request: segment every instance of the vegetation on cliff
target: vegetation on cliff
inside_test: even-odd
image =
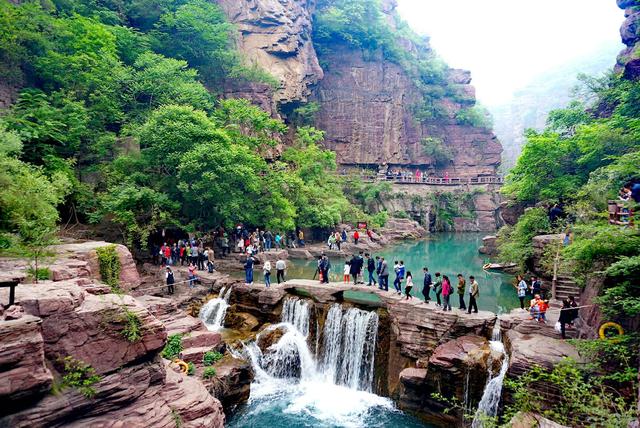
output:
[[[583,284],[594,278],[602,279],[602,290],[596,300],[606,321],[616,321],[627,327],[637,326],[637,318],[640,313],[640,232],[635,222],[625,226],[609,223],[607,200],[619,201],[619,190],[629,182],[640,182],[640,110],[639,106],[640,82],[625,80],[612,74],[603,77],[583,79],[587,102],[573,101],[566,108],[551,112],[544,132],[527,131],[524,149],[516,165],[507,178],[503,191],[512,202],[530,207],[514,227],[506,227],[500,231],[499,247],[501,260],[519,262],[524,269],[532,256],[532,237],[546,233],[571,234],[560,251],[561,270],[571,272]],[[509,385],[515,390],[516,405],[512,410],[529,410],[540,412],[561,423],[572,425],[587,423],[602,426],[625,426],[635,416],[634,401],[637,397],[637,381],[638,335],[632,332],[614,341],[575,341],[587,364],[568,363],[548,373],[537,369]],[[525,404],[531,400],[518,400],[518,394],[529,397],[528,382],[543,382],[558,386],[559,400],[551,406],[543,405],[532,408]],[[557,218],[547,212],[555,203],[563,210]],[[624,204],[637,212],[639,205],[630,199]]]
[[[220,100],[224,82],[236,79],[273,82],[265,72],[246,66],[233,41],[234,28],[217,5],[202,0],[166,1],[152,4],[138,0],[97,4],[82,0],[47,2],[0,3],[0,77],[21,90],[14,105],[0,116],[2,183],[6,183],[0,195],[2,248],[15,247],[16,239],[40,245],[51,236],[59,219],[115,225],[127,243],[145,245],[148,236],[154,229],[175,225],[192,230],[242,222],[288,231],[297,226],[328,226],[366,216],[349,204],[335,175],[335,155],[319,147],[323,133],[310,127],[299,127],[292,133],[284,123],[244,100]],[[294,145],[282,151],[284,139],[293,139]]]
[[[313,41],[323,68],[330,66],[325,59],[326,55],[335,50],[336,45],[345,45],[362,53],[364,60],[373,60],[381,58],[399,65],[407,74],[421,94],[422,101],[413,107],[414,118],[419,121],[428,121],[446,119],[450,114],[440,100],[447,98],[466,107],[459,108],[452,118],[462,125],[491,128],[491,121],[488,112],[480,106],[473,106],[475,99],[470,100],[449,78],[449,67],[430,47],[427,40],[415,33],[395,11],[384,11],[382,2],[378,0],[319,0],[314,16]],[[407,44],[412,46],[407,50]]]

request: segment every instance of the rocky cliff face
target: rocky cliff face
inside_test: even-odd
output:
[[[456,176],[475,176],[479,174],[494,174],[500,162],[501,147],[491,130],[456,124],[455,114],[462,108],[472,106],[475,102],[474,88],[470,84],[470,73],[460,70],[449,70],[449,80],[458,92],[466,95],[461,101],[455,102],[446,98],[440,101],[446,114],[443,118],[420,123],[415,119],[412,109],[421,102],[418,89],[404,70],[398,65],[383,59],[372,61],[365,60],[360,52],[344,46],[336,46],[335,50],[322,59],[330,65],[312,98],[320,104],[316,125],[326,131],[327,146],[337,152],[338,163],[365,166],[386,164],[400,166],[416,166],[431,170],[435,169],[435,159],[425,154],[421,142],[425,138],[437,138],[452,152],[452,161],[443,168]]]
[[[306,101],[311,92],[311,86],[323,77],[323,72],[319,64],[311,38],[311,16],[309,0],[290,0],[286,1],[268,0],[218,0],[217,3],[223,8],[229,19],[238,29],[238,47],[244,54],[248,63],[258,65],[279,80],[280,86],[274,93],[274,100],[279,103]],[[252,91],[240,90],[236,95],[242,96],[245,91],[249,98],[253,99]]]
[[[424,170],[434,170],[435,160],[424,153],[421,143],[422,138],[434,138],[440,140],[452,153],[452,161],[443,167],[453,176],[475,176],[479,174],[494,174],[500,162],[501,146],[489,129],[461,125],[454,119],[459,110],[475,105],[475,90],[470,84],[470,72],[448,69],[448,88],[458,94],[454,97],[439,99],[439,105],[445,117],[421,123],[415,119],[411,109],[421,102],[420,92],[406,71],[400,65],[381,58],[366,61],[361,51],[338,44],[321,58],[327,69],[321,70],[312,41],[312,17],[314,2],[309,0],[249,0],[245,1],[217,0],[239,31],[238,45],[248,61],[266,70],[280,80],[281,87],[275,91],[273,100],[281,108],[310,100],[318,102],[320,107],[315,125],[326,132],[326,146],[336,151],[339,164],[371,167],[383,164],[420,167]],[[228,95],[250,98],[261,105],[266,105],[264,91],[233,87],[228,90]],[[392,16],[396,5],[395,1],[385,1],[382,9],[390,26],[396,25]],[[406,50],[429,49],[428,45],[417,46],[408,40],[400,40]]]
[[[627,47],[619,54],[616,69],[620,72],[622,72],[624,77],[630,79],[635,79],[640,77],[640,3],[636,0],[617,0],[618,6],[625,11],[625,20],[620,29],[622,41]]]

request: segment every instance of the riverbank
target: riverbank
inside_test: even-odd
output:
[[[523,320],[509,322],[487,310],[472,315],[457,309],[447,313],[416,298],[409,299],[371,287],[333,282],[325,286],[309,279],[291,279],[280,285],[244,284],[244,280],[219,272],[199,272],[199,284],[189,289],[184,268],[176,268],[176,293],[168,296],[161,267],[149,267],[153,274],[140,277],[137,271],[128,271],[127,294],[116,294],[100,278],[100,268],[92,262],[96,248],[110,244],[87,242],[61,246],[58,259],[52,262],[56,272],[67,273],[39,284],[22,284],[17,287],[15,305],[2,313],[0,355],[11,356],[12,364],[0,367],[0,381],[14,386],[3,395],[12,405],[0,417],[0,422],[20,426],[27,420],[30,426],[58,424],[77,426],[100,422],[113,415],[135,426],[145,408],[158,407],[153,425],[164,426],[166,421],[178,417],[186,425],[221,426],[230,416],[232,426],[240,426],[251,417],[271,422],[277,413],[285,410],[297,422],[308,411],[319,421],[331,419],[339,395],[362,405],[355,414],[406,426],[419,426],[423,423],[400,414],[397,407],[414,414],[430,426],[459,426],[463,416],[459,413],[442,414],[447,405],[424,393],[428,390],[465,401],[473,408],[480,400],[488,378],[497,370],[489,343],[499,319],[510,360],[509,373],[515,374],[530,361],[546,363],[547,355],[530,355],[537,346],[550,347],[553,360],[570,353],[565,343]],[[262,336],[262,350],[267,362],[279,348],[291,374],[300,373],[302,350],[287,350],[286,330],[275,327],[291,317],[291,305],[305,309],[305,315],[294,319],[308,319],[305,338],[294,340],[314,361],[313,373],[325,380],[328,375],[325,362],[330,330],[340,335],[343,329],[328,330],[337,310],[346,319],[377,319],[375,335],[368,338],[354,325],[352,339],[375,347],[362,362],[372,370],[370,391],[327,379],[318,384],[271,376],[280,386],[276,395],[262,395],[276,405],[266,412],[254,412],[265,385],[258,386],[259,371],[268,369],[238,353]],[[58,361],[67,355],[97,370],[94,398],[85,398],[74,387],[66,387],[59,396],[48,395],[48,391],[67,374]],[[227,299],[220,323],[226,329],[214,332],[202,321],[200,308],[213,299]],[[183,373],[162,350],[173,335],[180,335],[180,348],[174,356],[194,365],[192,375]],[[25,261],[2,259],[6,272],[24,271]],[[27,353],[15,353],[17,342],[28,336],[31,344]],[[218,353],[223,357],[209,366],[203,362],[206,353]],[[127,267],[133,259],[124,246],[118,253]],[[166,394],[178,397],[185,406],[172,405]],[[336,396],[320,399],[315,391],[331,391]],[[0,289],[0,299],[8,300],[8,290]],[[131,328],[139,330],[140,337],[127,335]],[[438,240],[428,240],[423,245],[437,244]],[[240,407],[250,398],[249,407]],[[61,403],[74,403],[66,409]]]

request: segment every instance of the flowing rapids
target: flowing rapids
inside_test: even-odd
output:
[[[210,300],[200,309],[199,316],[209,331],[217,331],[224,327],[224,321],[227,310],[229,306],[229,300],[232,290],[231,286],[227,289],[223,288],[221,289],[218,297]]]
[[[254,368],[255,376],[248,405],[231,420],[229,426],[234,427],[279,425],[293,427],[347,427],[378,426],[382,423],[406,427],[419,427],[424,425],[396,410],[391,400],[372,394],[378,322],[377,313],[353,308],[345,309],[336,303],[330,309],[322,332],[316,331],[316,340],[309,344],[310,326],[318,327],[319,323],[311,317],[312,302],[304,299],[290,298],[284,301],[281,323],[270,326],[258,335],[255,342],[245,344],[243,351],[245,357],[250,358]],[[257,344],[266,335],[273,334],[277,329],[282,335],[278,341],[262,351]],[[319,348],[322,355],[315,355]]]
[[[491,371],[492,364],[489,364],[489,376],[482,397],[480,401],[472,423],[472,428],[483,428],[483,417],[493,417],[497,415],[502,392],[503,383],[509,364],[509,359],[504,346],[501,340],[500,328],[495,328],[493,332],[493,336],[490,342],[490,346],[493,351],[502,355],[502,363],[500,371],[494,376]]]

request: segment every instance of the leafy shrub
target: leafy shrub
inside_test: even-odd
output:
[[[491,117],[487,110],[479,106],[475,106],[470,108],[464,108],[456,113],[456,119],[459,124],[490,129],[493,125],[492,122]]]
[[[377,228],[379,227],[383,227],[385,226],[387,221],[388,221],[389,216],[388,212],[383,210],[371,216],[371,220],[372,226]]]
[[[87,398],[92,398],[96,393],[93,385],[99,382],[102,378],[101,376],[95,373],[95,369],[81,361],[77,360],[70,356],[66,356],[62,361],[64,365],[62,383],[62,387],[69,387],[77,389],[80,392]]]
[[[31,267],[30,266],[27,270],[28,275],[33,278],[35,278],[38,280],[47,280],[51,278],[51,273],[49,269],[47,268],[38,268],[36,273],[35,268]]]
[[[188,362],[188,366],[187,375],[192,376],[195,374],[195,367],[193,363],[192,362]]]
[[[223,358],[223,356],[220,352],[214,351],[208,351],[210,352],[206,352],[203,356],[203,364],[206,366],[210,366],[217,362],[218,361]]]
[[[568,426],[584,426],[587,420],[588,426],[609,427],[626,427],[629,422],[635,419],[635,410],[634,405],[628,403],[614,390],[608,388],[599,376],[586,376],[574,361],[567,359],[556,365],[552,371],[548,371],[540,367],[536,366],[519,378],[505,380],[505,386],[511,390],[514,403],[507,408],[505,420],[509,420],[518,412],[531,412],[540,414],[558,423]],[[557,397],[552,400],[532,399],[534,392],[530,389],[531,385],[544,385],[551,390],[558,391]]]
[[[120,286],[119,288],[121,265],[120,260],[115,245],[110,245],[97,248],[96,251],[98,258],[100,274],[103,282],[110,286],[113,292],[120,292]]]
[[[125,323],[125,327],[121,330],[120,334],[128,341],[133,343],[137,342],[141,339],[142,335],[141,330],[142,323],[139,317],[136,313],[131,311],[123,305],[123,320]]]
[[[622,319],[634,317],[640,314],[640,278],[640,256],[635,256],[631,257],[622,257],[606,269],[605,274],[606,278],[604,284],[605,288],[602,294],[595,299],[595,302],[599,304],[603,313],[612,319]]]
[[[551,227],[546,211],[542,208],[533,208],[526,211],[519,219],[514,227],[505,226],[498,232],[498,242],[499,258],[502,262],[519,264],[521,269],[524,269],[526,263],[533,254],[532,240],[534,236],[548,231]]]
[[[409,219],[410,217],[408,213],[405,211],[401,210],[393,213],[393,217],[401,219]]]
[[[453,154],[451,150],[443,144],[443,140],[438,138],[432,137],[426,137],[421,140],[421,144],[422,148],[424,154],[430,157],[435,161],[436,165],[445,165],[453,159]]]
[[[176,358],[181,353],[183,349],[182,342],[182,334],[175,334],[168,337],[167,342],[161,354],[163,358],[169,359],[170,360]]]
[[[214,367],[206,367],[204,370],[202,377],[204,379],[210,379],[215,377],[216,375],[216,371]]]

